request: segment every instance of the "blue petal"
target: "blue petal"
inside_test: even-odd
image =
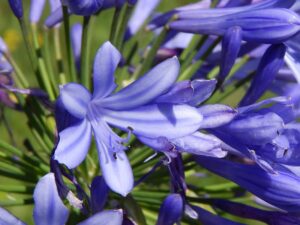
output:
[[[121,150],[116,151],[113,149],[117,143],[112,140],[113,137],[110,130],[107,130],[103,121],[100,121],[97,127],[93,122],[93,129],[97,145],[98,152],[100,164],[103,176],[107,185],[108,185],[110,189],[122,195],[122,196],[126,196],[132,189],[134,184],[134,180],[132,171],[130,163],[127,157],[125,152]]]
[[[236,26],[241,27],[243,33],[242,36],[243,40],[248,41],[252,41],[262,43],[269,43],[271,44],[280,43],[287,40],[298,32],[299,32],[299,28],[300,18],[297,14],[290,10],[279,8],[277,9],[264,9],[248,11],[216,17],[211,18],[191,19],[175,21],[170,23],[170,28],[182,32],[206,34],[211,35],[219,35],[223,36],[229,28]],[[214,15],[211,11],[210,15]]]
[[[51,12],[53,12],[57,9],[61,7],[61,1],[59,0],[49,0],[50,5],[51,9]]]
[[[138,107],[148,103],[152,101],[157,97],[161,95],[167,91],[173,84],[176,80],[178,75],[180,66],[177,58],[175,57],[165,61],[161,63],[155,67],[145,75],[139,79],[123,89],[117,93],[104,99],[101,103],[102,106],[113,110],[126,110]]]
[[[260,9],[273,8],[290,8],[295,2],[295,0],[288,0],[284,1],[280,0],[264,0],[266,1],[261,1],[255,4],[252,4],[247,6],[239,7],[217,8],[188,10],[182,11],[178,13],[178,17],[182,19],[195,19],[206,18],[217,17],[236,13],[245,12],[252,10]],[[238,1],[234,1],[232,2],[236,2]],[[208,8],[210,7],[205,7]]]
[[[219,104],[214,104],[210,105],[205,105],[198,108],[198,110],[203,116],[203,120],[201,124],[201,128],[213,128],[225,125],[226,124],[233,120],[237,114],[236,110],[228,106]]]
[[[108,210],[96,214],[84,221],[78,224],[79,225],[122,225],[123,218],[123,214],[122,210]]]
[[[184,203],[182,197],[178,194],[170,194],[164,201],[160,208],[158,219],[156,225],[172,225],[180,221],[182,216],[184,207]]]
[[[0,53],[3,54],[8,53],[8,48],[5,42],[1,36],[0,39]]]
[[[62,7],[58,7],[60,8],[57,8],[53,11],[51,12],[50,16],[46,19],[45,24],[48,28],[51,28],[59,24],[63,19],[63,12]]]
[[[142,136],[138,136],[138,138],[141,142],[155,150],[164,152],[168,152],[170,150],[174,149],[175,147],[168,139],[164,137],[152,138],[147,138]]]
[[[290,103],[291,99],[288,97],[278,96],[280,97],[276,97],[268,99],[263,100],[257,103],[246,106],[240,107],[238,109],[238,113],[240,114],[244,114],[250,112],[257,111],[263,106],[270,104],[279,103],[286,104]]]
[[[114,73],[121,59],[121,55],[117,49],[109,42],[105,42],[98,51],[95,58],[93,71],[94,69],[94,88],[93,99],[102,98],[100,97],[105,97],[110,94],[116,88],[116,84],[114,82]]]
[[[221,225],[219,224],[226,225],[243,225],[243,224],[232,221],[221,217],[213,214],[201,208],[196,206],[192,206],[193,210],[195,210],[198,215],[198,220],[202,222],[201,223],[209,225]]]
[[[193,98],[189,101],[189,104],[195,106],[201,104],[201,103],[209,98],[213,92],[215,88],[217,81],[215,80],[193,80],[192,82],[192,86],[194,90]]]
[[[63,104],[67,111],[74,116],[78,118],[83,118],[87,115],[88,105],[91,99],[91,96],[87,89],[85,88],[81,85],[74,83],[68,83],[60,88],[60,97]]]
[[[79,23],[77,23],[73,25],[71,31],[71,39],[73,54],[74,57],[77,70],[80,71],[80,67],[81,53],[81,49],[82,35],[82,31],[83,29],[81,24]]]
[[[215,88],[216,84],[216,80],[195,80],[191,81],[184,81],[176,83],[168,92],[156,98],[154,102],[159,103],[173,103],[178,104],[187,103],[191,105],[197,105],[201,103],[207,99],[212,93]]]
[[[55,105],[55,110],[54,115],[55,113],[55,119],[56,123],[57,131],[60,132],[66,128],[72,126],[81,121],[82,120],[76,117],[75,117],[66,110],[62,102],[60,97],[59,97],[56,102]]]
[[[228,124],[222,127],[216,128],[220,130],[219,131],[230,134],[230,135],[238,140],[242,143],[252,145],[262,145],[272,141],[273,139],[277,137],[284,127],[283,119],[274,113],[270,112],[263,115],[256,113],[238,117]]]
[[[185,103],[191,100],[193,96],[194,91],[192,85],[191,81],[183,81],[175,84],[167,93],[162,95],[155,99],[154,103],[172,103],[176,104]]]
[[[171,140],[173,141],[171,142],[177,147],[179,151],[186,152],[193,154],[200,155],[215,157],[222,158],[226,156],[227,152],[223,151],[221,148],[221,141],[215,137],[211,135],[203,134],[199,132],[195,132],[197,133],[180,138]]]
[[[276,174],[271,174],[263,170],[259,167],[255,165],[245,165],[231,162],[226,160],[206,157],[197,157],[196,162],[213,172],[240,185],[242,187],[246,189],[265,201],[277,207],[289,212],[293,212],[297,213],[300,209],[300,189],[299,191],[300,178],[293,174],[286,171],[278,170]]]
[[[135,9],[129,21],[128,22],[128,30],[130,37],[136,33],[144,23],[154,10],[161,1],[162,0],[141,0],[139,1],[138,1],[135,7]]]
[[[267,224],[283,224],[281,225],[288,224],[300,224],[300,219],[296,216],[284,212],[274,211],[270,211],[264,210],[257,208],[251,207],[251,206],[235,202],[220,199],[213,201],[213,205],[220,209],[233,215],[234,215],[245,218],[253,219],[265,222]],[[268,202],[266,206],[267,207],[269,206]],[[260,204],[259,202],[256,203]]]
[[[200,126],[203,118],[201,114],[197,112],[196,108],[186,105],[180,105],[160,104],[158,105],[150,105],[138,108],[138,109],[127,111],[117,111],[103,110],[104,115],[103,116],[104,120],[110,124],[124,130],[128,130],[128,128],[133,128],[133,133],[140,136],[144,136],[150,138],[157,138],[163,136],[171,139],[181,137],[195,132]]]
[[[70,127],[65,129],[59,133],[59,141],[55,149],[54,158],[71,169],[77,167],[84,159],[88,151],[90,146],[92,133],[91,132],[91,126],[88,121],[85,119]]]
[[[64,0],[64,1],[70,9],[72,13],[79,15],[86,16],[90,16],[95,13],[99,11],[101,9],[104,0]]]
[[[102,211],[104,207],[108,197],[109,191],[109,189],[104,180],[103,177],[99,176],[98,176],[93,179],[90,190],[91,190],[91,205],[93,212],[94,213]]]
[[[40,225],[40,224],[47,225],[52,225],[65,224],[67,221],[69,215],[69,211],[64,205],[58,194],[57,187],[56,188],[55,178],[53,173],[49,173],[40,179],[34,190],[34,196],[35,206],[33,211],[33,215],[35,224]]]
[[[35,23],[39,22],[41,16],[43,12],[46,1],[47,0],[32,0],[30,6],[30,21],[31,23]]]
[[[284,63],[284,57],[286,49],[285,45],[281,44],[279,45],[273,45],[270,47],[268,49],[265,53],[260,63],[255,76],[252,81],[251,85],[244,97],[241,101],[239,105],[242,106],[249,105],[253,103],[259,99],[271,84],[279,70],[283,65]]]
[[[3,225],[27,225],[15,217],[7,211],[4,209],[0,207],[0,224]]]
[[[230,71],[237,57],[241,46],[242,36],[242,31],[240,27],[236,26],[228,29],[225,34],[222,41],[222,51],[220,68],[220,72],[218,76],[218,82],[219,87],[223,83]]]

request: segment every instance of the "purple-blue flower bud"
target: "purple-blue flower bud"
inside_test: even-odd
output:
[[[23,9],[22,0],[10,0],[8,1],[12,11],[13,11],[14,15],[19,19],[23,17]]]
[[[245,41],[250,41],[262,43],[267,43],[271,44],[280,43],[289,39],[300,31],[300,16],[290,10],[281,8],[276,9],[267,9],[253,10],[239,13],[216,17],[208,19],[204,17],[200,19],[186,19],[175,21],[170,23],[170,28],[174,30],[191,33],[197,33],[202,34],[223,36],[229,28],[236,26],[241,28],[242,39]]]
[[[285,45],[281,44],[277,45],[273,45],[270,47],[268,49],[265,53],[261,61],[257,70],[257,72],[253,80],[252,81],[251,85],[246,94],[242,100],[240,104],[240,106],[250,105],[259,99],[267,89],[274,79],[280,68],[283,66],[284,62],[284,57],[286,50],[286,49]]]
[[[156,225],[172,225],[175,223],[180,221],[183,212],[184,206],[184,205],[182,197],[178,194],[170,194],[164,201],[160,208],[159,216]]]
[[[86,16],[90,16],[93,14],[97,13],[101,8],[103,4],[103,0],[66,0],[65,2],[66,4],[70,9],[72,13],[79,15]]]

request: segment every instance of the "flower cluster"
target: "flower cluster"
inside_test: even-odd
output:
[[[299,123],[300,113],[300,61],[300,8],[297,0],[222,0],[218,1],[204,0],[187,5],[179,6],[174,1],[165,12],[156,12],[163,0],[31,0],[30,4],[17,0],[9,0],[7,6],[19,23],[25,48],[20,49],[25,57],[20,58],[7,46],[9,39],[0,37],[0,87],[1,125],[8,135],[0,139],[0,173],[1,179],[0,191],[6,199],[0,197],[0,225],[26,224],[9,212],[11,206],[33,204],[33,220],[36,225],[85,224],[113,225],[154,224],[160,225],[185,224],[257,224],[253,221],[277,225],[300,224],[300,127]],[[112,19],[110,26],[104,23],[109,15]],[[27,130],[18,135],[18,128]],[[31,218],[23,218],[28,225]],[[27,21],[27,7],[30,11]],[[11,114],[18,119],[11,120]]]

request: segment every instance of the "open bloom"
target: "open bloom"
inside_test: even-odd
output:
[[[186,104],[175,104],[171,102],[155,103],[155,99],[169,90],[177,79],[179,68],[179,64],[177,58],[171,58],[158,65],[145,75],[128,86],[118,92],[113,93],[116,87],[114,80],[114,73],[120,61],[121,57],[120,53],[107,41],[99,50],[96,56],[94,66],[94,91],[92,96],[83,86],[74,83],[70,83],[61,87],[58,103],[70,114],[75,118],[75,121],[65,129],[59,132],[59,141],[54,154],[54,158],[60,162],[71,168],[78,166],[84,159],[88,151],[90,145],[92,132],[96,140],[99,155],[99,159],[104,179],[108,185],[112,190],[125,196],[130,192],[133,186],[133,177],[131,167],[124,151],[126,148],[123,144],[127,142],[112,131],[109,124],[129,133],[133,133],[140,137],[151,138],[155,138],[164,137],[170,139],[182,137],[193,133],[199,128],[203,118],[196,108]],[[58,120],[58,124],[64,122]]]

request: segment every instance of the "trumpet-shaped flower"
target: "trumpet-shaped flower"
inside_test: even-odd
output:
[[[189,19],[183,19],[176,21],[170,23],[170,28],[179,31],[184,32],[223,36],[230,27],[240,27],[242,31],[242,39],[245,41],[250,41],[262,43],[268,43],[272,44],[276,43],[280,43],[289,39],[300,31],[300,18],[297,14],[290,10],[281,8],[274,9],[265,9],[253,10],[211,18]]]
[[[299,200],[300,196],[299,188],[296,188],[299,186],[300,178],[292,173],[288,171],[280,168],[276,174],[271,174],[262,169],[256,165],[246,165],[238,163],[231,162],[226,160],[206,157],[201,157],[197,156],[195,159],[197,163],[209,170],[225,178],[233,181],[254,194],[265,201],[271,204],[288,212],[299,212],[300,208]]]
[[[163,62],[139,79],[116,93],[113,93],[116,87],[114,80],[114,73],[120,61],[121,57],[120,53],[107,41],[99,50],[96,56],[94,66],[94,91],[92,95],[82,86],[78,84],[72,83],[67,84],[61,87],[59,101],[68,113],[76,118],[72,125],[59,132],[59,140],[53,157],[60,162],[71,168],[78,166],[84,159],[88,151],[90,145],[92,133],[94,134],[96,140],[101,168],[103,176],[107,184],[112,190],[125,196],[130,192],[133,186],[133,177],[131,167],[124,151],[127,148],[123,145],[127,140],[120,137],[111,129],[109,125],[113,126],[127,132],[141,137],[150,138],[164,137],[170,139],[182,137],[193,133],[199,128],[203,118],[196,108],[186,104],[175,104],[171,102],[155,103],[155,99],[168,91],[173,85],[177,78],[179,70],[179,64],[177,58],[172,58]]]

